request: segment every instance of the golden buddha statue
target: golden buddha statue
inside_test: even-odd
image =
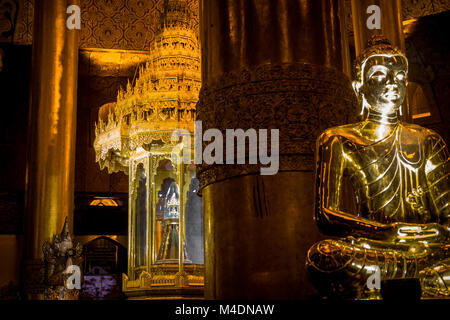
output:
[[[324,295],[354,298],[377,297],[380,288],[368,288],[368,279],[377,271],[381,280],[408,278],[419,278],[423,296],[450,296],[450,261],[449,154],[445,143],[441,137],[433,131],[416,125],[402,122],[398,118],[406,91],[408,64],[406,57],[381,36],[374,36],[355,63],[353,88],[362,106],[363,121],[357,123],[330,128],[321,134],[317,141],[316,154],[316,202],[315,219],[322,233],[339,238],[320,241],[310,248],[306,259],[311,281]]]

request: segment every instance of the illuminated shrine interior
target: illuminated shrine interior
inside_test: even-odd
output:
[[[293,55],[287,43],[298,35],[294,29],[311,30],[315,27],[299,27],[305,17],[293,17],[287,8],[268,0],[280,16],[292,19],[285,39],[273,42],[281,27],[273,21],[273,29],[256,18],[260,13],[257,1],[247,0],[241,9],[248,15],[250,27],[244,28],[232,8],[208,7],[209,0],[76,0],[81,10],[80,30],[63,31],[69,44],[69,32],[76,32],[78,39],[73,48],[66,44],[64,55],[72,49],[74,57],[65,57],[54,63],[61,77],[75,77],[56,84],[45,76],[45,68],[53,68],[43,45],[36,45],[37,41],[57,47],[60,41],[45,38],[45,32],[57,13],[48,14],[36,20],[36,0],[0,0],[0,102],[2,113],[0,128],[0,300],[55,299],[57,281],[37,284],[24,282],[22,273],[39,254],[49,263],[53,251],[42,251],[42,243],[30,245],[32,237],[52,242],[65,237],[63,226],[66,220],[74,250],[73,263],[79,266],[82,276],[81,286],[74,299],[81,300],[244,298],[269,298],[319,299],[320,294],[305,274],[306,252],[315,242],[325,239],[314,223],[313,148],[319,133],[329,127],[354,122],[361,109],[348,106],[349,110],[327,107],[337,101],[354,101],[344,93],[322,99],[317,92],[340,92],[338,81],[350,81],[350,70],[358,54],[356,21],[354,0],[327,0],[322,12],[333,11],[339,5],[340,33],[325,38],[298,34],[309,41]],[[396,0],[400,35],[409,70],[404,115],[408,122],[433,130],[448,144],[450,140],[450,42],[446,30],[450,30],[450,2],[434,0]],[[182,129],[193,136],[195,120],[204,120],[203,125],[252,124],[257,128],[267,117],[276,119],[301,137],[288,139],[279,134],[283,154],[299,154],[301,165],[291,167],[291,158],[281,163],[278,180],[256,175],[252,166],[228,171],[181,161],[182,155],[172,139],[172,131]],[[316,45],[322,55],[337,48],[323,50],[322,41],[336,41],[345,53],[337,55],[344,63],[334,65],[333,57],[326,57],[318,70],[328,70],[315,78],[316,69],[310,72],[314,81],[331,85],[315,90],[313,96],[290,93],[287,98],[276,93],[269,99],[265,94],[276,87],[277,78],[264,89],[257,88],[257,81],[285,71],[264,69],[273,59],[285,66],[292,62],[294,79],[304,64],[322,63],[308,50]],[[309,104],[321,100],[316,117],[305,110],[282,109],[282,103]],[[66,112],[51,103],[60,96],[67,98],[74,87],[74,107]],[[45,114],[56,118],[57,131],[41,127]],[[292,0],[292,6],[311,6],[310,14],[317,14],[311,0]],[[280,85],[280,92],[309,85],[287,84],[290,78]],[[43,7],[50,12],[59,6],[52,0]],[[227,10],[231,18],[225,22],[216,17]],[[231,31],[218,40],[216,35],[228,27]],[[283,284],[301,283],[283,292]],[[38,226],[48,219],[55,227]],[[225,273],[234,274],[230,281],[238,284],[228,284]],[[42,94],[41,100],[32,103],[35,93]],[[187,154],[194,156],[193,139]],[[233,91],[228,88],[239,85],[245,89]],[[242,41],[241,53],[233,44]],[[242,28],[249,34],[235,36]],[[269,214],[278,217],[264,223]],[[300,218],[291,220],[297,209]],[[251,71],[237,74],[239,68]],[[225,109],[236,102],[236,108]]]

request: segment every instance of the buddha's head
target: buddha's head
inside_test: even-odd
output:
[[[373,36],[369,41],[368,46],[355,61],[353,87],[358,98],[362,104],[363,108],[367,108],[385,114],[397,113],[405,97],[407,81],[408,63],[405,55],[396,48],[392,46],[388,40],[381,36]]]

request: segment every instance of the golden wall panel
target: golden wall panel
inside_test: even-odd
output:
[[[141,50],[149,48],[150,41],[154,38],[155,27],[163,1],[164,0],[81,0],[81,7],[82,11],[81,48],[108,48]],[[446,0],[402,0],[402,20],[407,20],[450,10],[450,2]],[[34,0],[19,0],[19,7],[13,9],[13,15],[17,9],[18,14],[14,39],[15,44],[32,44],[32,21]],[[351,14],[349,0],[346,0],[347,30],[350,37],[353,33]],[[9,42],[11,38],[2,36],[1,33],[10,29],[11,25],[8,21],[0,21],[0,42]],[[188,0],[196,15],[194,18],[198,27],[198,0]],[[14,4],[12,0],[5,0],[1,2],[9,2]]]
[[[34,0],[22,0],[18,1],[6,0],[2,0],[0,3],[0,42],[10,42],[12,41],[16,44],[32,44],[33,15],[33,6]]]
[[[100,48],[117,49],[140,50],[149,49],[149,46],[155,35],[156,26],[162,7],[164,0],[81,0],[81,29],[80,48]],[[19,0],[17,5],[11,0],[2,0],[0,3],[7,2],[12,4],[12,14],[18,13],[14,36],[14,44],[31,44],[32,40],[32,28],[33,6],[34,0]],[[3,37],[1,33],[11,29],[12,22],[2,20],[0,23],[0,42],[7,42],[11,41],[11,37]],[[198,0],[187,0],[194,13],[194,17],[196,29],[198,29]]]
[[[148,50],[151,42],[154,39],[156,27],[164,1],[160,0],[83,0],[81,4],[82,16],[81,39],[80,46],[83,48],[102,48],[136,50]],[[195,13],[196,28],[198,28],[198,0],[187,0]]]

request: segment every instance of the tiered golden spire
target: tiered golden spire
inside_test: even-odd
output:
[[[101,168],[108,167],[109,173],[121,170],[126,171],[127,161],[131,153],[140,147],[150,151],[150,144],[155,142],[170,143],[172,132],[177,129],[187,129],[192,132],[195,118],[195,109],[201,85],[200,60],[200,49],[199,42],[192,23],[191,13],[184,0],[165,0],[164,9],[157,29],[155,38],[150,47],[150,57],[144,66],[139,67],[138,76],[134,85],[128,82],[125,90],[120,89],[117,95],[117,102],[100,107],[98,123],[95,130],[96,138],[94,144],[97,160],[100,164]]]

